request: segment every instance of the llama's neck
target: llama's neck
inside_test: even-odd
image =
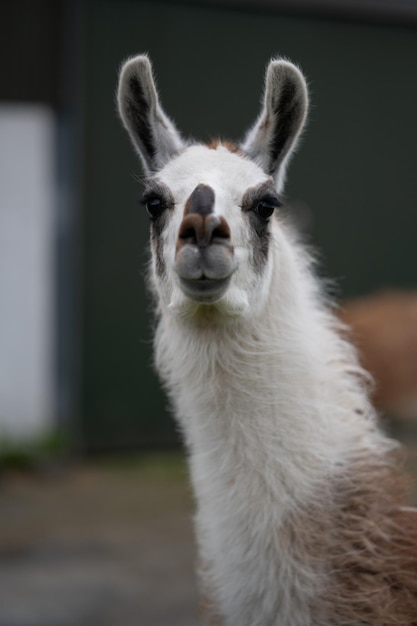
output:
[[[279,258],[280,274],[285,278],[273,280],[266,307],[256,319],[220,324],[200,323],[174,318],[167,312],[162,314],[156,340],[157,364],[170,392],[191,453],[201,458],[201,465],[212,462],[219,474],[227,475],[226,465],[233,475],[238,467],[251,467],[256,475],[267,474],[272,463],[274,486],[280,467],[285,476],[285,483],[292,495],[303,500],[305,496],[303,485],[310,493],[315,479],[315,471],[329,473],[350,454],[352,444],[372,445],[374,432],[372,419],[365,419],[360,415],[369,411],[366,396],[354,373],[358,367],[351,349],[332,328],[333,318],[325,311],[306,263],[300,262],[301,253],[288,245],[287,253]]]
[[[201,555],[208,572],[208,585],[214,588],[224,613],[233,617],[227,624],[251,625],[284,624],[296,626],[309,624],[310,605],[316,590],[309,565],[285,556],[288,548],[279,533],[297,513],[316,505],[316,500],[327,497],[332,488],[332,478],[351,462],[352,455],[382,446],[371,420],[359,414],[368,411],[366,398],[352,374],[346,371],[357,367],[348,349],[332,329],[330,319],[318,303],[310,277],[291,255],[290,248],[286,267],[281,263],[280,272],[288,272],[288,294],[276,292],[274,282],[266,308],[258,319],[219,326],[194,324],[162,314],[157,337],[157,362],[174,402],[190,453],[191,474],[198,504],[197,521]],[[263,611],[256,617],[251,607],[260,605],[252,599],[262,595]],[[266,580],[277,580],[277,586],[267,591],[259,586]],[[248,580],[242,587],[242,576]]]

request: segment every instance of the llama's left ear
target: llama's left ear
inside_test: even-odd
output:
[[[290,62],[280,59],[274,59],[269,64],[266,74],[264,100],[262,109],[258,119],[247,135],[241,146],[244,151],[260,165],[264,171],[275,178],[279,191],[284,184],[285,172],[289,158],[294,150],[306,119],[308,106],[308,95],[306,82],[303,75],[297,67]]]
[[[134,146],[141,157],[146,174],[152,174],[159,170],[176,153],[183,148],[184,143],[174,125],[164,112],[160,104],[153,76],[151,63],[146,55],[139,55],[128,60],[123,66],[121,70],[118,89],[118,106],[120,115],[124,125],[128,132]]]

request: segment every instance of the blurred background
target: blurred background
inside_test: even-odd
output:
[[[151,313],[144,283],[148,221],[139,203],[141,169],[116,114],[115,91],[120,63],[128,56],[147,51],[152,58],[163,106],[184,134],[204,141],[216,137],[238,140],[258,114],[265,67],[271,56],[282,55],[300,64],[309,81],[312,104],[308,129],[291,167],[286,190],[288,209],[308,242],[319,250],[320,272],[331,279],[330,291],[341,304],[340,317],[349,323],[363,363],[376,377],[374,396],[386,429],[407,443],[409,468],[415,468],[417,409],[417,184],[415,151],[417,144],[417,2],[410,0],[151,0],[17,0],[2,2],[0,32],[0,626],[166,626],[197,624],[198,604],[195,581],[191,499],[180,441],[151,365]]]

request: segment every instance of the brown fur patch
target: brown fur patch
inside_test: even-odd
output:
[[[417,626],[417,514],[412,509],[402,508],[404,501],[404,490],[401,479],[385,459],[378,459],[373,462],[368,460],[358,461],[349,474],[343,477],[337,484],[333,504],[327,513],[327,523],[321,525],[317,544],[312,551],[319,562],[324,559],[321,567],[328,581],[323,597],[319,599],[315,612],[320,617],[312,623],[319,623],[325,606],[326,622],[340,626]]]
[[[215,140],[213,140],[206,146],[210,149],[216,150],[219,146],[223,146],[224,147],[228,150],[233,153],[239,154],[243,155],[243,151],[236,145],[229,141]]]

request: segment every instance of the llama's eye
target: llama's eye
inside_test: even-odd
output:
[[[156,219],[162,215],[166,208],[166,203],[160,198],[156,196],[152,196],[154,197],[144,199],[144,203],[147,211],[152,220]]]
[[[262,200],[258,202],[255,208],[255,212],[263,219],[267,219],[271,217],[275,209],[279,204],[279,203],[272,200]]]

